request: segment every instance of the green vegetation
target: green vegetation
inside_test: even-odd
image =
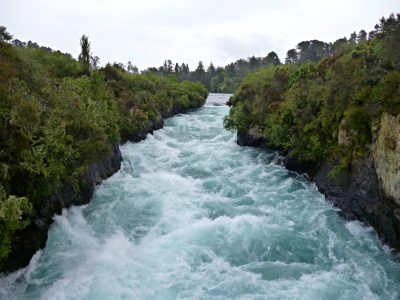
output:
[[[243,80],[247,75],[267,66],[278,66],[282,64],[277,54],[273,50],[264,57],[255,57],[254,55],[245,59],[242,58],[223,67],[215,67],[212,62],[206,69],[202,61],[199,62],[195,70],[191,71],[188,65],[184,63],[180,64],[178,63],[174,64],[171,60],[166,60],[163,65],[157,68],[153,67],[144,71],[144,73],[151,73],[163,76],[175,76],[179,81],[186,80],[195,82],[199,81],[205,85],[210,92],[232,93],[238,91]],[[354,43],[357,41],[366,41],[366,33],[363,29],[358,35],[353,33],[348,41],[346,38],[339,39],[334,43],[326,43],[318,40],[304,41],[299,43],[295,49],[290,49],[287,53],[285,64],[301,64],[309,62],[318,62],[321,58],[331,56],[340,51],[348,43]],[[135,70],[136,73],[138,68],[132,68],[131,63],[128,61],[128,70]]]
[[[188,64],[182,63],[181,65],[176,62],[175,66],[171,60],[166,60],[163,65],[157,68],[149,68],[143,72],[148,73],[157,74],[163,76],[175,76],[180,81],[188,80],[194,82],[198,81],[204,84],[210,92],[231,93],[238,89],[243,79],[246,75],[259,69],[265,66],[276,65],[280,65],[281,63],[278,56],[275,52],[271,52],[265,57],[257,57],[253,56],[246,59],[240,59],[233,63],[231,63],[224,67],[214,67],[213,63],[210,64],[206,70],[201,60],[194,71],[190,71]]]
[[[179,82],[173,77],[161,77],[150,74],[146,75],[132,74],[125,71],[119,64],[107,65],[103,68],[97,69],[98,58],[92,56],[88,38],[84,35],[81,40],[82,51],[78,62],[69,55],[43,47],[31,42],[25,43],[15,40],[10,44],[11,36],[4,27],[0,27],[0,122],[1,126],[0,139],[0,264],[7,256],[12,240],[16,231],[26,226],[30,211],[39,211],[45,201],[65,183],[73,184],[76,192],[80,193],[80,184],[91,163],[106,157],[111,153],[111,142],[119,142],[122,137],[151,128],[152,124],[173,113],[200,106],[206,101],[207,89],[199,83]]]
[[[157,67],[151,67],[143,71],[144,74],[155,74],[161,76],[175,77],[179,81],[201,82],[210,92],[219,93],[232,93],[238,90],[243,80],[247,75],[267,66],[278,66],[282,64],[277,54],[273,50],[264,57],[255,57],[254,55],[245,59],[242,58],[223,67],[216,67],[212,63],[206,68],[201,60],[192,72],[187,64],[174,63],[170,60],[165,60],[161,66]],[[345,37],[333,43],[326,43],[318,40],[304,41],[299,43],[295,49],[290,49],[287,53],[286,64],[295,63],[316,62],[325,57],[330,56],[339,51],[343,46],[349,42],[356,42],[356,40],[366,40],[366,32],[362,30],[358,35],[353,33],[348,41]],[[131,73],[138,73],[138,69],[129,61],[125,69]],[[123,68],[126,66],[119,65]]]
[[[400,14],[392,15],[388,18],[382,18],[374,31],[370,32],[368,40],[364,29],[358,35],[353,33],[349,39],[341,39],[332,44],[311,41],[299,43],[297,48],[288,51],[285,65],[269,66],[250,74],[245,78],[236,94],[230,99],[231,109],[229,115],[225,120],[225,126],[230,129],[234,129],[241,133],[246,133],[251,128],[257,128],[262,131],[268,145],[290,151],[290,155],[304,162],[317,162],[322,159],[341,160],[339,167],[335,171],[339,172],[355,158],[365,154],[372,139],[373,131],[383,111],[394,115],[400,113]],[[338,143],[340,131],[345,136],[344,141]]]
[[[116,104],[119,117],[119,127],[122,138],[125,140],[129,134],[142,131],[149,127],[149,124],[154,124],[160,121],[163,117],[168,116],[171,112],[199,107],[204,103],[208,93],[203,84],[184,81],[179,83],[174,76],[159,76],[155,74],[134,74],[126,72],[122,64],[108,64],[100,71],[107,83],[107,87],[113,92],[113,98]]]

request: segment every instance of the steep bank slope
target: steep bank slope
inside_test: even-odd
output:
[[[319,190],[336,206],[341,209],[340,213],[348,219],[357,219],[365,222],[374,227],[384,243],[388,243],[393,248],[400,250],[400,206],[398,193],[400,181],[398,178],[399,174],[400,154],[400,125],[399,118],[384,114],[380,126],[373,143],[369,145],[370,150],[359,158],[352,160],[349,167],[341,170],[339,175],[331,177],[340,165],[337,161],[323,160],[316,163],[312,163],[300,160],[291,156],[290,152],[285,151],[281,152],[286,155],[283,164],[290,170],[307,174],[311,180],[315,182]],[[253,146],[270,147],[267,141],[258,134],[256,130],[252,129],[244,133],[238,133],[237,140],[238,144],[244,146]],[[390,143],[391,137],[396,143]],[[392,121],[388,127],[388,120]]]
[[[238,143],[242,145],[258,146],[260,145],[281,150],[286,157],[285,164],[288,169],[307,174],[327,197],[331,201],[342,210],[342,214],[349,218],[356,218],[371,224],[377,231],[384,242],[399,250],[400,240],[399,210],[400,206],[399,180],[400,168],[399,125],[400,103],[400,59],[398,52],[400,37],[400,15],[391,15],[388,19],[382,18],[369,40],[341,41],[341,47],[332,55],[323,59],[317,63],[306,62],[266,68],[247,76],[240,89],[229,101],[231,108],[229,115],[225,120],[225,127],[238,131]]]
[[[50,226],[54,220],[54,216],[61,214],[63,209],[71,206],[87,204],[91,199],[95,190],[95,186],[100,184],[105,179],[111,176],[120,169],[122,160],[120,148],[118,144],[113,142],[111,145],[112,151],[106,158],[91,163],[86,174],[79,180],[79,190],[78,194],[71,183],[63,183],[61,187],[47,199],[42,201],[40,209],[33,209],[28,216],[29,221],[29,225],[20,231],[14,236],[10,253],[4,262],[3,267],[0,271],[13,271],[27,265],[34,254],[46,245],[48,231]],[[182,108],[182,106],[178,106],[169,111],[159,121],[150,123],[147,127],[139,132],[133,132],[125,137],[124,142],[128,141],[137,142],[146,138],[147,134],[163,127],[164,123],[164,118],[168,118],[180,113],[184,113],[188,110]]]
[[[86,203],[91,197],[95,184],[114,173],[120,166],[121,155],[117,143],[129,140],[137,141],[145,138],[146,134],[162,126],[164,118],[186,110],[202,106],[207,96],[207,90],[200,83],[180,82],[173,78],[128,73],[120,64],[107,65],[100,69],[82,69],[82,65],[68,54],[35,45],[25,46],[21,43],[16,46],[8,43],[9,35],[4,34],[5,29],[0,27],[0,48],[0,154],[0,271],[12,270],[26,265],[35,251],[44,246],[48,229],[54,214],[61,212],[63,208],[73,205]]]
[[[343,220],[311,183],[275,163],[278,158],[276,152],[236,146],[234,133],[224,130],[222,120],[228,111],[226,106],[216,106],[225,96],[211,94],[204,108],[166,120],[164,128],[140,143],[127,143],[121,147],[123,158],[121,170],[96,189],[93,199],[87,206],[74,207],[57,216],[50,230],[46,247],[36,255],[28,267],[6,276],[0,276],[0,298],[13,300],[61,298],[65,300],[110,299],[151,299],[164,300],[187,299],[227,300],[234,299],[270,299],[279,300],[308,299],[369,299],[392,300],[399,298],[400,265],[388,251],[382,251],[379,241],[369,228],[357,222]]]

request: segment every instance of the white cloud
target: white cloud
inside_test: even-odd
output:
[[[137,0],[91,1],[77,0],[62,1],[48,0],[1,0],[0,22],[7,27],[14,36],[22,40],[32,40],[44,45],[70,53],[76,57],[79,52],[79,39],[82,34],[88,34],[92,43],[93,52],[100,57],[103,63],[117,61],[125,63],[130,59],[141,68],[160,65],[164,59],[189,63],[193,69],[201,59],[207,65],[211,60],[217,65],[223,65],[239,58],[253,55],[265,55],[272,50],[278,53],[283,61],[287,50],[294,47],[300,41],[314,38],[330,42],[361,29],[371,30],[380,17],[399,10],[398,0],[352,0],[323,1],[319,0],[283,0],[279,1],[263,0],[205,0],[201,1],[189,0]]]

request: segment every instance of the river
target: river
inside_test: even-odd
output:
[[[297,299],[400,299],[400,265],[387,248],[382,246],[372,228],[355,221],[345,221],[318,191],[315,185],[307,181],[304,177],[288,171],[277,163],[279,158],[276,152],[236,146],[235,133],[226,131],[221,123],[229,108],[223,105],[230,95],[211,94],[205,107],[183,115],[179,115],[166,120],[165,127],[139,143],[127,143],[122,146],[123,162],[121,170],[99,186],[90,204],[65,210],[61,216],[57,216],[49,232],[47,246],[33,257],[29,266],[0,279],[0,299],[7,299]]]

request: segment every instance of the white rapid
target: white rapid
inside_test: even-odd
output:
[[[279,299],[400,299],[400,263],[381,245],[372,229],[358,222],[350,222],[343,220],[312,184],[299,175],[289,172],[277,163],[278,157],[275,152],[236,146],[234,133],[224,130],[222,121],[229,108],[222,105],[230,95],[211,94],[205,107],[184,115],[179,115],[167,120],[164,128],[140,143],[128,143],[122,146],[123,166],[121,170],[98,187],[90,205],[65,210],[61,216],[57,216],[51,228],[46,248],[37,253],[28,267],[0,279],[0,299],[7,299]]]

